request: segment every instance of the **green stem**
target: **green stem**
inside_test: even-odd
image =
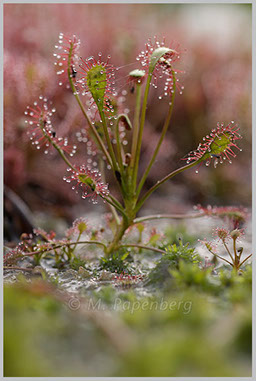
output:
[[[111,158],[98,132],[95,127],[92,123],[87,114],[79,97],[76,93],[75,96],[75,97],[79,105],[82,112],[86,119],[88,124],[96,139],[101,149],[107,160],[110,165],[112,165]],[[75,89],[74,90],[75,92]]]
[[[136,101],[135,106],[134,123],[134,127],[132,139],[131,158],[130,166],[131,170],[132,171],[134,167],[136,155],[136,148],[138,143],[139,127],[139,122],[141,103],[141,93],[142,87],[141,83],[137,83],[136,86]]]
[[[118,168],[116,159],[112,144],[110,138],[108,131],[108,129],[104,112],[103,111],[99,109],[100,116],[102,121],[102,124],[106,140],[110,156],[112,161],[112,165],[111,165],[114,170],[114,171],[118,171]]]
[[[108,197],[103,197],[105,196],[100,195],[101,198],[118,210],[122,215],[126,217],[126,215],[124,210],[120,203],[111,195],[109,193]]]
[[[237,254],[236,245],[236,239],[233,239],[233,248],[235,257],[235,261],[234,261],[236,265],[239,265],[239,258]]]
[[[121,145],[119,133],[119,122],[122,115],[119,115],[116,121],[115,129],[116,141],[117,142],[116,144],[117,158],[120,170],[120,173],[123,174],[124,169],[122,155],[121,149]]]
[[[119,208],[120,209],[124,211],[124,209],[122,205],[120,203],[115,197],[110,194],[108,196],[112,202],[116,205],[117,209]]]
[[[115,178],[120,189],[122,194],[123,198],[125,198],[125,194],[126,192],[124,182],[121,180],[125,180],[124,179],[119,171],[119,169],[117,163],[117,162],[113,148],[108,131],[105,115],[103,111],[99,109],[100,116],[102,121],[103,128],[107,143],[112,162],[112,164],[111,166],[113,170]]]
[[[203,217],[206,215],[203,213],[198,213],[196,214],[189,214],[185,215],[173,214],[167,214],[151,215],[134,219],[134,224],[151,220],[166,219],[186,219]]]
[[[44,136],[49,142],[58,152],[59,154],[68,166],[74,171],[76,171],[75,167],[73,166],[69,160],[68,160],[63,151],[51,138],[48,134],[46,134],[43,121],[41,121],[40,124],[40,128]]]
[[[120,245],[119,248],[126,247],[137,247],[137,248],[149,250],[164,254],[166,254],[166,251],[163,251],[163,250],[151,247],[139,244],[122,244],[124,245]]]
[[[76,245],[75,243],[74,247],[72,251],[74,252],[76,248],[82,233],[80,231],[77,239],[76,241]]]
[[[162,131],[160,138],[154,152],[149,164],[144,173],[140,182],[136,193],[137,197],[138,197],[145,182],[153,164],[154,164],[155,160],[163,141],[170,123],[171,118],[173,109],[175,95],[176,89],[176,79],[174,71],[172,71],[173,79],[173,90],[174,90],[171,97],[171,103],[169,109]]]
[[[60,244],[55,245],[52,247],[37,251],[33,252],[26,253],[22,253],[22,257],[25,256],[30,256],[34,255],[41,254],[55,250],[62,247],[66,247],[71,246],[77,244],[93,244],[100,245],[104,247],[105,250],[106,246],[103,242],[93,240],[91,241],[82,241],[76,242],[78,241],[67,242]]]
[[[117,225],[119,225],[120,224],[120,220],[118,215],[114,206],[108,202],[108,205],[113,216],[115,220]],[[106,184],[105,170],[104,166],[104,162],[102,158],[100,156],[99,160],[99,164],[100,170],[102,177],[103,182],[105,182]]]
[[[64,153],[62,149],[50,139],[49,139],[54,148],[56,149],[61,157],[65,162],[72,170],[76,172],[77,170],[71,163],[67,158]]]
[[[136,212],[138,212],[146,200],[158,187],[171,178],[187,169],[188,169],[196,165],[197,165],[199,160],[196,161],[180,168],[172,172],[166,176],[162,179],[158,181],[157,182],[157,183],[148,190],[138,203],[136,208]]]
[[[236,262],[236,258],[235,261],[229,249],[224,240],[222,240],[223,244],[231,259],[234,265]]]
[[[141,118],[139,128],[137,141],[135,153],[135,158],[134,167],[132,175],[132,186],[134,190],[136,188],[138,169],[140,156],[142,141],[143,130],[145,122],[146,113],[148,96],[149,94],[150,85],[152,77],[152,74],[149,74],[147,78],[146,87],[145,87],[143,103],[141,113]]]
[[[222,260],[226,262],[233,267],[235,267],[232,265],[234,264],[224,258],[220,256],[213,252],[214,251],[209,250],[213,255]]]
[[[120,247],[119,244],[125,232],[129,225],[127,218],[128,217],[124,217],[122,220],[121,224],[118,227],[115,234],[113,239],[109,246],[105,248],[105,253],[108,257],[114,250],[116,250]]]
[[[14,266],[3,266],[3,269],[8,270],[17,270],[31,272],[35,269],[33,268],[25,268]]]
[[[239,265],[239,269],[251,256],[252,258],[252,254],[251,254],[245,258]]]

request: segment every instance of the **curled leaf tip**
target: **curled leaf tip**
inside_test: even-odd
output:
[[[160,47],[156,49],[155,49],[151,56],[149,67],[149,72],[152,73],[157,63],[162,57],[168,53],[175,52],[171,49],[166,47]]]

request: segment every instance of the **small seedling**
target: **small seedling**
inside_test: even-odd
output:
[[[206,239],[201,241],[205,246],[210,253],[216,258],[218,258],[224,261],[230,265],[235,271],[239,271],[244,263],[253,255],[251,254],[242,260],[243,247],[237,247],[237,243],[243,234],[243,230],[235,229],[231,231],[223,228],[217,228],[214,230],[214,234],[221,243],[229,257],[229,260],[220,255],[219,255],[216,244],[208,241]],[[231,241],[231,245],[228,245],[229,241]]]

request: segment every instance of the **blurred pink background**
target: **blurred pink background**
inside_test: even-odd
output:
[[[130,70],[136,68],[136,56],[142,50],[147,39],[156,35],[160,38],[165,35],[167,42],[175,41],[180,43],[183,51],[178,69],[186,71],[178,77],[185,88],[182,95],[177,94],[171,124],[157,161],[151,171],[146,187],[184,163],[180,159],[196,147],[202,139],[219,121],[227,124],[232,120],[239,124],[243,138],[239,145],[243,150],[231,165],[226,164],[215,169],[202,167],[197,176],[193,168],[164,185],[146,204],[144,208],[168,212],[186,212],[195,204],[242,205],[251,206],[251,6],[235,4],[196,5],[158,4],[4,4],[4,126],[5,184],[23,200],[33,212],[44,212],[70,221],[82,212],[86,214],[94,206],[73,194],[69,186],[62,179],[65,172],[65,166],[57,155],[46,156],[34,149],[26,135],[24,119],[24,109],[42,94],[51,99],[58,110],[54,120],[56,128],[64,136],[69,135],[72,142],[77,143],[76,134],[85,124],[71,92],[59,86],[55,70],[53,52],[60,31],[69,35],[76,34],[81,40],[81,54],[84,58],[102,52],[103,58],[110,54],[112,64],[123,67],[118,71],[117,82],[120,92],[127,90],[126,102],[132,119],[134,98],[126,85],[126,77]],[[151,90],[143,143],[142,171],[151,156],[164,121],[167,102],[158,100],[158,90]],[[75,160],[81,165],[85,148],[81,145]],[[97,205],[96,211],[104,211],[104,205]],[[115,192],[109,175],[110,188]]]

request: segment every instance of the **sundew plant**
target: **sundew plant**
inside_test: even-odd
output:
[[[83,115],[87,126],[86,133],[78,133],[78,141],[87,143],[87,151],[91,157],[81,165],[77,165],[75,160],[76,146],[70,145],[67,138],[61,136],[61,131],[54,124],[54,106],[43,95],[25,110],[27,130],[33,145],[47,154],[52,149],[56,149],[68,168],[63,178],[85,201],[90,198],[95,205],[100,198],[108,205],[113,215],[114,225],[112,239],[108,242],[93,240],[87,242],[100,245],[107,257],[128,244],[123,244],[122,239],[127,229],[134,224],[148,218],[136,218],[146,200],[164,183],[180,173],[193,167],[196,173],[203,164],[216,168],[218,164],[231,163],[240,149],[236,143],[241,139],[238,125],[233,121],[227,124],[219,123],[215,126],[206,126],[206,135],[196,149],[181,159],[181,166],[156,182],[150,189],[144,191],[145,182],[156,159],[170,124],[175,101],[176,94],[182,93],[184,89],[179,80],[182,72],[179,68],[179,62],[182,58],[182,51],[179,45],[169,45],[167,40],[149,39],[141,52],[137,57],[137,68],[127,74],[127,86],[134,95],[134,117],[132,121],[118,102],[118,90],[115,79],[117,69],[111,62],[111,56],[104,58],[100,52],[97,57],[82,58],[79,53],[80,41],[76,36],[70,37],[60,33],[54,54],[59,84],[69,88],[72,92]],[[166,115],[159,140],[142,176],[138,176],[144,127],[147,113],[149,93],[163,84],[159,98],[166,98]],[[74,243],[68,238],[57,243],[48,237],[32,254],[53,250],[64,247],[67,255],[71,255],[70,249]],[[119,191],[119,197],[115,197],[111,191],[111,184],[105,183],[104,167],[112,171]],[[74,226],[80,235],[86,227],[82,219]],[[153,215],[147,219],[154,219]]]

